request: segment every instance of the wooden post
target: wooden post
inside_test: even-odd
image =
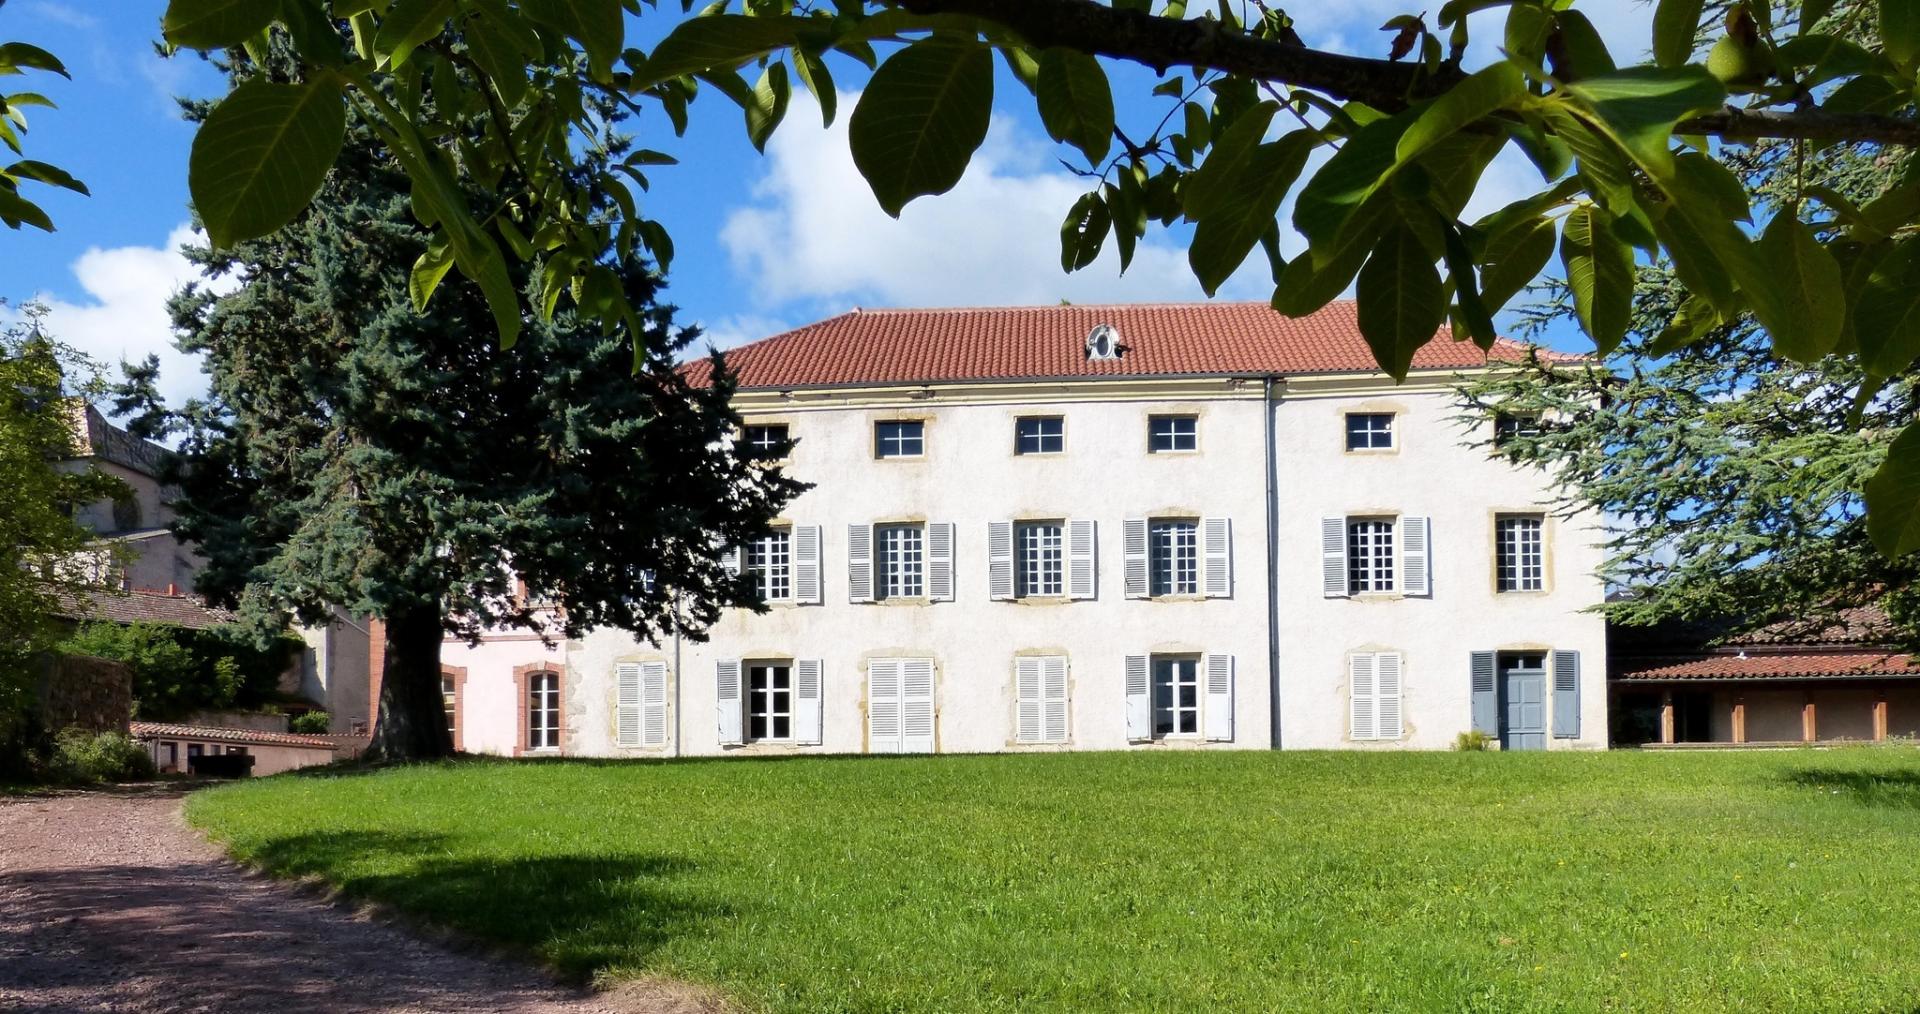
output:
[[[1673,697],[1671,689],[1663,689],[1660,717],[1660,735],[1662,744],[1671,744],[1675,742],[1675,722]]]
[[[1816,709],[1813,692],[1808,691],[1803,708],[1803,740],[1807,743],[1815,743],[1817,736],[1817,726]]]
[[[1876,742],[1884,741],[1888,734],[1888,704],[1886,691],[1882,690],[1877,693],[1873,708],[1873,737]]]
[[[1746,744],[1746,713],[1743,695],[1736,695],[1732,707],[1731,723],[1732,729],[1732,741],[1737,744]]]

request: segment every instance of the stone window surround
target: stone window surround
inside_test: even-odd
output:
[[[516,729],[513,756],[544,755],[565,755],[567,747],[566,703],[567,699],[567,668],[564,663],[552,661],[539,661],[514,667],[513,676],[516,699]],[[558,677],[557,709],[561,721],[558,730],[559,742],[557,749],[551,751],[544,749],[533,751],[528,749],[529,691],[529,676],[537,673],[551,673]]]

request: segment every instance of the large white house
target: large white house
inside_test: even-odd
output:
[[[1546,477],[1489,458],[1495,427],[1461,422],[1460,375],[1490,368],[1477,347],[1442,336],[1420,352],[1404,384],[1377,370],[1346,302],[1293,321],[1260,304],[1210,304],[855,311],[731,351],[747,444],[784,457],[789,474],[813,484],[762,539],[739,549],[739,565],[756,576],[771,610],[730,612],[702,642],[641,643],[614,629],[550,646],[525,635],[446,645],[444,687],[460,747],[475,752],[627,756],[1098,749],[1447,748],[1466,730],[1482,729],[1509,749],[1601,748],[1606,742],[1605,650],[1596,526],[1546,512]],[[1492,368],[1523,351],[1503,343]]]

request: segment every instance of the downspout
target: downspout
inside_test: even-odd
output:
[[[1282,748],[1282,710],[1279,657],[1278,560],[1277,531],[1278,522],[1276,440],[1273,396],[1277,379],[1271,375],[1263,379],[1263,417],[1265,481],[1267,618],[1270,707],[1270,748],[1277,750]]]
[[[674,699],[673,704],[673,757],[681,757],[683,751],[681,735],[682,728],[681,715],[682,686],[684,681],[684,674],[682,670],[680,617],[681,605],[680,593],[676,592],[675,621],[673,644]]]

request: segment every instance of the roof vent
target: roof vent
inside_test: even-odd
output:
[[[1118,360],[1121,354],[1120,337],[1116,328],[1109,324],[1102,323],[1097,325],[1090,331],[1085,340],[1085,349],[1088,360]]]

